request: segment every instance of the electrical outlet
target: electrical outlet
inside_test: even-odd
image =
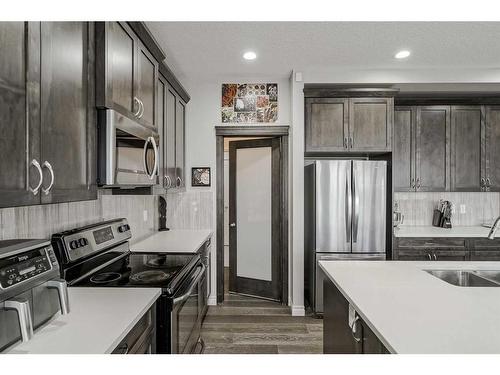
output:
[[[148,218],[148,212],[149,211],[145,210],[143,212],[143,221],[146,222],[147,222]]]
[[[464,204],[460,204],[460,212],[461,214],[465,214],[466,212],[466,205]]]

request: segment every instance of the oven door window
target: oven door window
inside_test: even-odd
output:
[[[158,167],[158,140],[151,136],[143,138],[137,137],[122,130],[116,129],[116,158],[117,162],[116,175],[116,181],[120,184],[152,185],[157,183]]]

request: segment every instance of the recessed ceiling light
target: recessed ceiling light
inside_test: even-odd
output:
[[[394,57],[397,59],[404,59],[410,56],[410,51],[406,50],[402,50],[398,52],[397,52]]]
[[[257,57],[256,53],[252,51],[248,51],[243,54],[243,58],[246,60],[255,60]]]

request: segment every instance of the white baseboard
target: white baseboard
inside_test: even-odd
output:
[[[305,316],[305,307],[302,305],[292,305],[291,310],[292,316]]]
[[[217,305],[217,301],[216,296],[214,296],[210,295],[207,301],[207,304],[210,306],[215,306]]]

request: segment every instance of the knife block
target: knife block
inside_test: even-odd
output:
[[[433,226],[437,227],[441,227],[442,225],[443,216],[442,212],[436,209],[434,209],[432,224]]]

